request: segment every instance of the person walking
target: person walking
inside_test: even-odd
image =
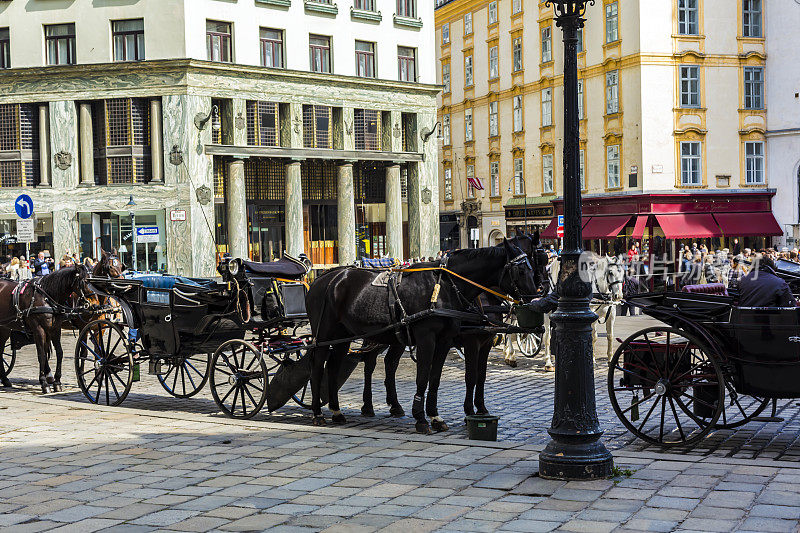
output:
[[[6,271],[12,281],[20,281],[20,261],[17,257],[13,257],[7,267],[6,266]]]

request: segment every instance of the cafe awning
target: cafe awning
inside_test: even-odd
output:
[[[772,236],[783,235],[783,230],[771,212],[757,212],[753,213],[715,213],[714,217],[725,236],[734,237],[761,236]]]
[[[542,232],[540,235],[540,238],[551,239],[557,239],[557,232],[556,234],[557,227],[557,221],[558,217],[556,215]],[[586,228],[585,227],[592,217],[584,216],[582,218],[582,227]]]
[[[635,224],[631,237],[633,239],[642,239],[644,235],[644,231],[647,225],[649,215],[638,215]]]
[[[655,215],[659,225],[663,231],[667,239],[700,238],[722,237],[722,232],[714,219],[714,216],[710,213],[679,213],[675,214],[659,214]]]
[[[599,216],[591,217],[584,227],[582,235],[584,239],[603,239],[616,238],[628,223],[631,219],[631,215],[618,215],[616,216]]]

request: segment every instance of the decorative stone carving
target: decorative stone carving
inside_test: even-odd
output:
[[[246,121],[244,117],[241,112],[239,112],[234,120],[234,127],[238,130],[244,130],[246,127]]]
[[[177,166],[181,165],[183,162],[183,153],[179,148],[177,144],[174,144],[169,154],[169,160],[172,165]]]
[[[393,129],[393,134],[395,138],[400,138],[402,134],[402,131],[399,123],[395,123]]]
[[[210,188],[205,185],[202,185],[196,189],[195,193],[198,201],[202,205],[207,205],[211,201],[213,196],[213,192]]]
[[[353,133],[353,121],[344,120],[344,127],[347,134],[348,135],[352,135]]]
[[[72,162],[72,155],[68,151],[62,150],[55,154],[54,159],[55,157],[56,165],[60,170],[65,170],[71,166]]]
[[[430,204],[430,203],[432,199],[432,192],[430,188],[426,187],[421,191],[421,201],[425,204]]]

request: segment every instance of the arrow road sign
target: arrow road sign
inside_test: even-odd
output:
[[[25,194],[20,194],[17,198],[14,205],[17,215],[22,219],[27,219],[31,217],[34,213],[33,201],[29,195]]]

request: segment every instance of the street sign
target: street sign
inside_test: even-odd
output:
[[[155,227],[136,227],[136,243],[159,243],[159,229],[156,225]]]
[[[563,215],[558,215],[557,220],[557,226],[563,228],[564,224],[564,215],[562,214]]]
[[[36,241],[34,227],[34,218],[24,218],[17,221],[16,225],[17,229],[17,242],[31,243]]]
[[[185,221],[186,219],[186,210],[171,210],[170,213],[170,221]]]
[[[29,219],[33,215],[34,211],[33,202],[30,196],[26,194],[21,194],[16,198],[14,205],[16,213],[21,219]]]
[[[564,230],[563,226],[561,226],[556,229],[556,234],[558,238],[563,238],[564,236]]]

